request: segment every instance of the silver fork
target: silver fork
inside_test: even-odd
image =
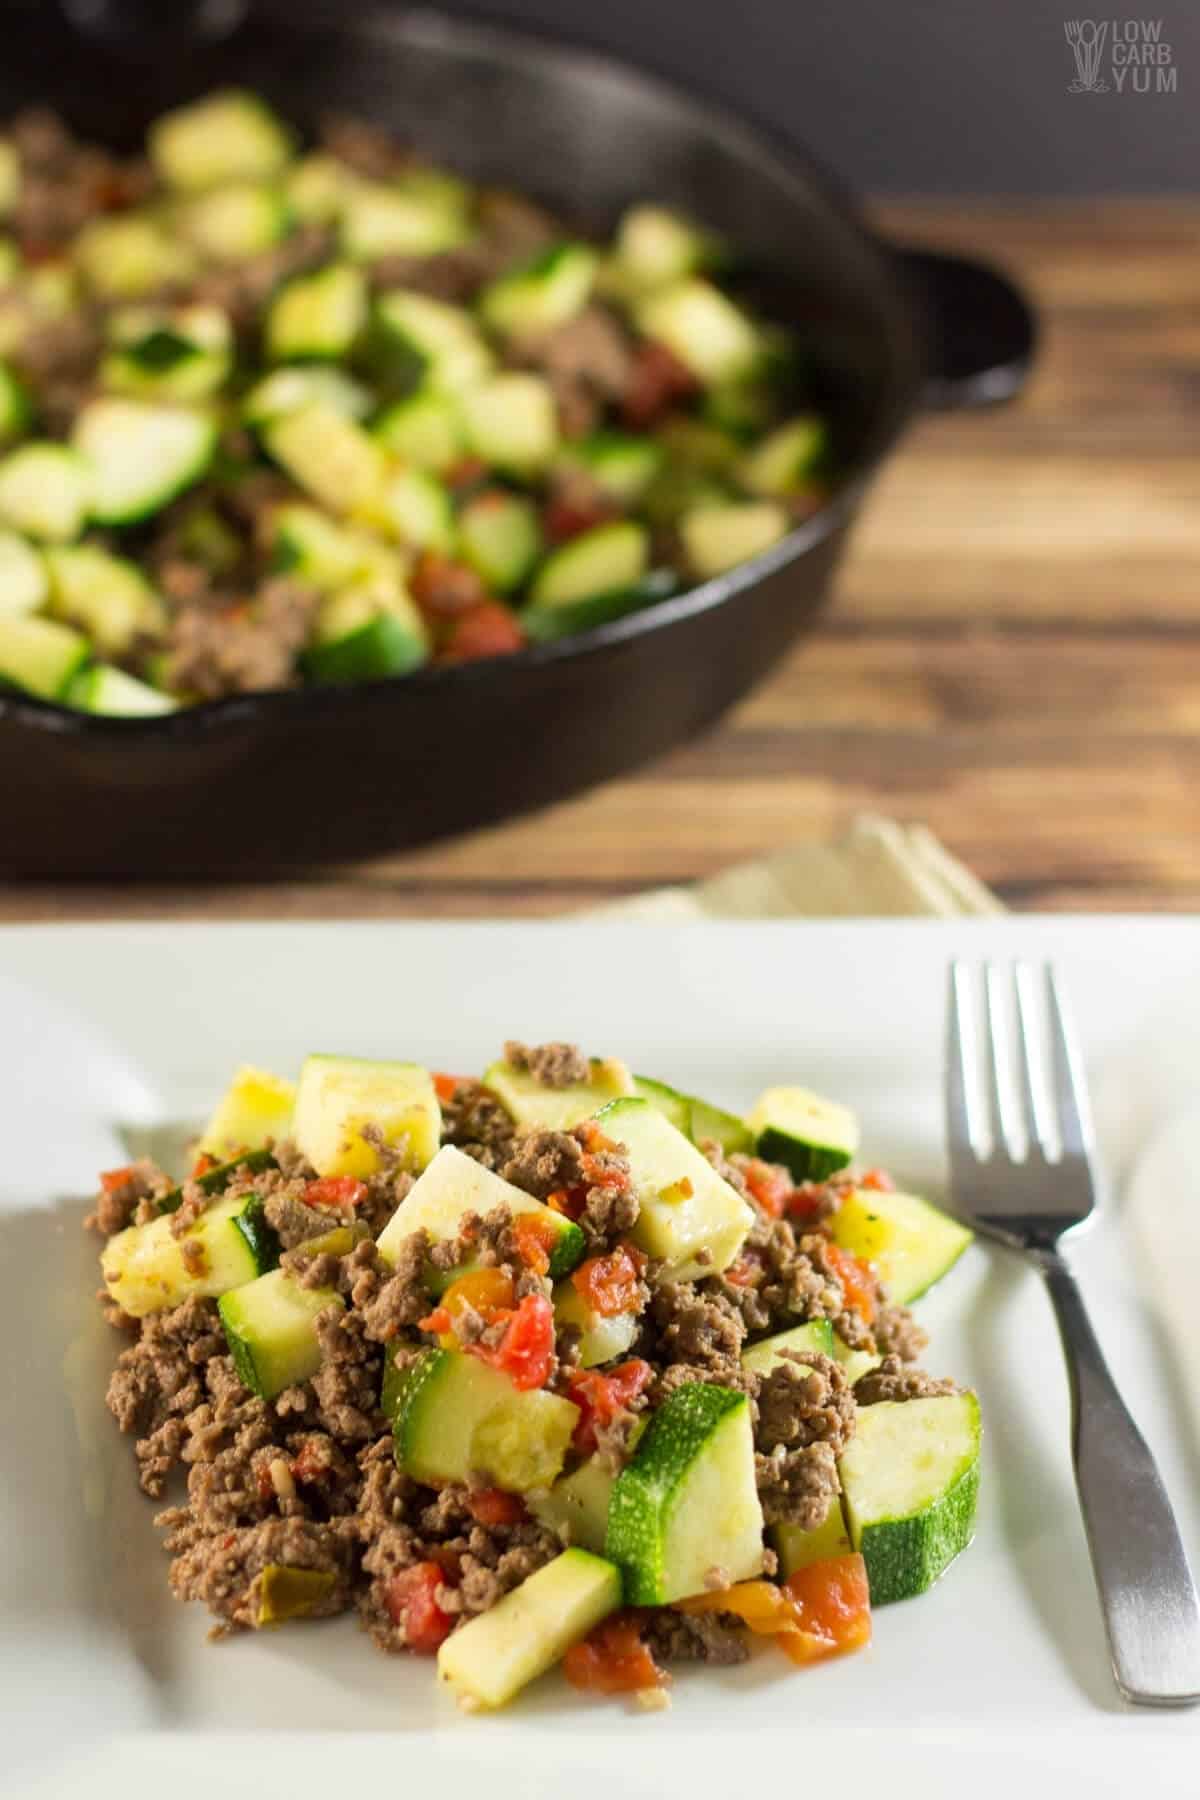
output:
[[[947,1040],[946,1119],[955,1210],[983,1233],[1027,1254],[1040,1269],[1053,1302],[1068,1366],[1072,1405],[1072,1448],[1077,1486],[1118,1689],[1127,1700],[1150,1705],[1182,1705],[1200,1700],[1200,1602],[1170,1503],[1150,1450],[1120,1396],[1088,1318],[1082,1294],[1060,1250],[1061,1240],[1091,1217],[1098,1201],[1095,1146],[1082,1068],[1057,974],[1048,966],[1044,972],[1049,1054],[1046,1083],[1053,1097],[1052,1118],[1041,1100],[1037,1078],[1038,1008],[1033,971],[1018,964],[1010,976],[1015,993],[1017,1104],[1013,1109],[999,1072],[1010,1065],[1003,1005],[1007,976],[994,964],[986,968],[983,1029],[977,1035],[969,970],[958,961],[951,966]],[[968,1096],[981,1059],[987,1097],[989,1154],[981,1154]],[[1028,1148],[1020,1160],[1014,1145],[1023,1137]]]

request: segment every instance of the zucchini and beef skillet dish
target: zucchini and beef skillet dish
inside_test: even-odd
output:
[[[588,240],[520,194],[472,186],[363,123],[334,122],[309,149],[256,96],[228,90],[163,116],[149,129],[145,157],[122,159],[75,141],[52,115],[23,114],[0,137],[0,680],[39,697],[106,714],[151,714],[236,692],[402,675],[429,661],[464,661],[587,630],[724,571],[767,548],[822,502],[831,470],[826,428],[805,390],[803,345],[743,302],[732,250],[696,224],[649,203],[629,209],[606,244]]]
[[[142,1489],[157,1499],[183,1471],[187,1498],[160,1513],[175,1594],[207,1603],[221,1633],[355,1611],[381,1649],[429,1654],[467,1707],[497,1707],[560,1659],[576,1687],[665,1703],[666,1664],[682,1659],[740,1662],[759,1639],[804,1665],[866,1643],[872,1606],[923,1593],[971,1540],[978,1480],[979,1412],[974,1395],[918,1366],[927,1337],[906,1307],[958,1259],[970,1233],[878,1172],[851,1173],[858,1133],[854,1115],[799,1088],[771,1088],[744,1119],[566,1044],[510,1045],[478,1081],[409,1065],[312,1055],[296,1083],[243,1068],[206,1127],[191,1176],[179,1185],[148,1161],[105,1173],[91,1224],[103,1234],[104,1308],[124,1338],[107,1403],[135,1444]]]

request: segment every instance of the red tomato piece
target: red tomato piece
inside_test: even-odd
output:
[[[871,1641],[871,1623],[869,1585],[864,1560],[859,1553],[819,1561],[797,1571],[785,1582],[783,1589],[794,1615],[795,1627],[779,1635],[780,1646],[795,1662],[806,1663],[857,1650]]]
[[[218,1166],[216,1158],[205,1152],[201,1152],[196,1158],[192,1166],[190,1178],[194,1180],[202,1177]]]
[[[543,1387],[553,1370],[555,1339],[553,1310],[550,1303],[542,1294],[524,1295],[510,1318],[503,1339],[494,1347],[478,1342],[468,1346],[468,1351],[493,1367],[507,1374],[517,1389],[528,1390]]]
[[[480,1523],[488,1527],[515,1524],[527,1518],[526,1508],[519,1497],[498,1488],[484,1488],[469,1491],[466,1498],[466,1504],[473,1517]]]
[[[641,1277],[646,1261],[645,1256],[631,1244],[621,1242],[608,1254],[587,1259],[571,1276],[572,1283],[591,1311],[606,1317],[613,1317],[633,1309],[638,1302]]]
[[[383,1593],[384,1605],[393,1623],[404,1630],[407,1647],[418,1654],[434,1654],[449,1634],[454,1622],[453,1617],[445,1612],[438,1603],[438,1591],[448,1585],[446,1572],[434,1561],[425,1561],[396,1572],[385,1583]]]
[[[366,1199],[368,1192],[367,1184],[352,1176],[330,1176],[309,1181],[305,1189],[305,1202],[312,1206],[346,1210],[352,1209]]]
[[[895,1191],[895,1183],[891,1176],[883,1169],[876,1168],[866,1172],[857,1182],[858,1187],[871,1191],[891,1192]]]
[[[877,1308],[877,1281],[868,1264],[836,1244],[830,1243],[825,1246],[825,1255],[830,1267],[843,1287],[847,1307],[857,1312],[866,1324],[873,1323]]]
[[[132,1165],[101,1172],[99,1178],[99,1184],[103,1191],[110,1194],[116,1192],[134,1179],[135,1171]]]
[[[605,1620],[586,1637],[567,1651],[563,1664],[566,1677],[576,1689],[604,1694],[627,1693],[666,1685],[668,1677],[655,1661],[642,1639],[640,1615],[633,1611],[622,1611]]]
[[[553,1225],[543,1217],[532,1214],[519,1214],[514,1222],[513,1228],[518,1254],[524,1264],[538,1274],[544,1274],[549,1270],[552,1253],[557,1242],[558,1233]]]
[[[597,1370],[573,1370],[568,1381],[569,1398],[580,1408],[580,1416],[573,1435],[573,1446],[583,1454],[590,1454],[597,1446],[597,1426],[608,1424],[648,1386],[653,1377],[653,1368],[642,1359],[633,1358],[605,1374]]]
[[[468,1082],[469,1078],[457,1076],[445,1073],[434,1073],[432,1077],[438,1099],[444,1102],[452,1100],[458,1088]]]
[[[690,370],[664,345],[650,340],[638,345],[621,409],[625,423],[635,429],[645,429],[656,423],[675,401],[694,394],[698,385]]]
[[[513,612],[500,601],[485,601],[461,613],[453,622],[440,652],[441,660],[458,662],[482,659],[512,653],[524,647],[527,641],[525,633]]]
[[[785,1169],[756,1158],[743,1165],[743,1173],[752,1200],[769,1218],[783,1217],[793,1190],[792,1179]]]

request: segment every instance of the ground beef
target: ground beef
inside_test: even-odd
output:
[[[276,1171],[266,1171],[259,1179],[265,1183],[264,1214],[267,1222],[278,1235],[282,1251],[289,1252],[309,1240],[326,1234],[337,1222],[328,1211],[307,1205],[302,1197],[306,1184],[301,1181],[287,1181]]]
[[[19,374],[36,394],[38,415],[44,429],[53,434],[64,434],[83,405],[94,395],[103,335],[97,315],[82,308],[62,318],[33,323],[13,351],[12,359]]]
[[[489,274],[503,273],[509,268],[530,260],[562,239],[565,227],[554,216],[524,195],[505,189],[488,189],[480,193],[477,204],[477,219],[485,249]]]
[[[209,1193],[195,1180],[188,1180],[182,1185],[180,1202],[170,1216],[170,1234],[178,1241],[190,1232],[212,1203],[214,1196]],[[181,1252],[186,1259],[188,1250],[199,1246],[181,1245]]]
[[[180,1600],[202,1600],[219,1620],[214,1636],[260,1625],[261,1573],[269,1564],[316,1570],[334,1576],[329,1591],[314,1602],[308,1616],[321,1618],[345,1610],[350,1604],[355,1540],[352,1526],[345,1520],[321,1523],[288,1518],[270,1519],[214,1537],[204,1537],[180,1553],[171,1564],[170,1582]]]
[[[108,1387],[106,1401],[122,1432],[138,1434],[135,1449],[141,1487],[153,1497],[161,1497],[168,1474],[179,1464],[189,1435],[185,1420],[206,1396],[205,1376],[208,1360],[225,1350],[225,1339],[214,1302],[190,1298],[175,1310],[146,1318],[137,1342],[121,1352]]]
[[[500,1170],[510,1157],[515,1139],[515,1124],[506,1109],[486,1087],[475,1081],[459,1081],[450,1099],[441,1102],[442,1127],[440,1141],[457,1146],[492,1170]]]
[[[113,1181],[109,1187],[102,1186],[96,1196],[94,1210],[85,1218],[85,1228],[95,1230],[107,1237],[128,1227],[141,1201],[160,1199],[173,1188],[171,1179],[150,1158],[141,1158],[122,1171],[121,1179]]]
[[[735,1307],[718,1291],[705,1284],[666,1282],[654,1288],[650,1312],[657,1336],[658,1354],[668,1363],[682,1363],[709,1371],[708,1380],[720,1380],[731,1369],[740,1373],[740,1354],[745,1335],[744,1322]]]
[[[620,1409],[609,1418],[597,1421],[595,1426],[596,1454],[599,1464],[614,1475],[620,1473],[630,1459],[640,1415],[649,1397],[644,1394],[636,1397],[632,1405]]]
[[[853,1436],[855,1420],[855,1394],[850,1390],[840,1365],[818,1353],[785,1352],[782,1360],[762,1377],[758,1395],[758,1419],[755,1432],[756,1448],[768,1454],[779,1446],[794,1450],[818,1442],[828,1443],[835,1455],[840,1455]]]
[[[749,1648],[745,1627],[734,1615],[723,1613],[686,1614],[668,1606],[647,1610],[642,1617],[641,1635],[652,1655],[661,1662],[697,1661],[721,1665],[732,1665],[748,1660]]]
[[[372,287],[380,293],[397,288],[411,290],[451,304],[464,304],[471,300],[488,276],[492,261],[482,244],[469,244],[426,256],[394,254],[374,259],[368,266],[368,274]]]
[[[912,1363],[917,1361],[929,1342],[928,1334],[906,1307],[890,1303],[885,1303],[878,1308],[872,1327],[875,1349],[885,1356],[895,1355],[902,1363]]]
[[[357,173],[371,180],[389,180],[401,174],[414,160],[411,152],[399,144],[391,131],[362,118],[330,113],[321,120],[319,130],[320,148]]]
[[[557,1131],[532,1131],[515,1141],[512,1151],[501,1172],[505,1180],[540,1200],[546,1200],[553,1192],[579,1186],[584,1180],[583,1146],[573,1133]]]
[[[750,1198],[743,1167],[754,1159],[737,1154],[727,1156],[722,1145],[716,1140],[706,1138],[700,1141],[699,1147],[717,1174],[731,1186],[744,1198]]]
[[[632,1230],[640,1215],[640,1201],[632,1185],[613,1185],[599,1181],[589,1188],[578,1221],[588,1241],[590,1254],[603,1254]],[[602,1152],[593,1157],[593,1166],[604,1164],[611,1172],[628,1174],[629,1166],[626,1157],[612,1152]]]
[[[854,1388],[854,1398],[859,1405],[868,1405],[886,1401],[903,1401],[955,1394],[960,1391],[956,1383],[948,1379],[936,1379],[922,1370],[906,1366],[898,1355],[888,1354],[877,1368],[860,1377]]]
[[[588,1081],[590,1074],[590,1060],[574,1045],[557,1041],[532,1047],[510,1039],[504,1046],[504,1060],[516,1070],[529,1073],[538,1085],[552,1089],[560,1089]]]
[[[824,1520],[830,1499],[840,1491],[836,1460],[853,1436],[856,1404],[840,1367],[822,1355],[788,1356],[762,1379],[758,1397],[758,1417],[755,1429],[757,1483],[767,1523],[790,1523],[812,1530]]]
[[[116,207],[127,206],[144,197],[149,185],[147,169],[139,162],[123,163],[100,148],[78,143],[55,113],[39,108],[18,113],[6,132],[18,153],[21,168],[18,193],[9,224],[25,252],[44,259],[48,251],[65,247],[90,220]]]
[[[297,659],[306,642],[320,595],[316,589],[284,576],[263,581],[250,602],[214,607],[210,597],[179,607],[166,632],[165,682],[174,691],[208,699],[234,693],[293,686],[298,680]]]
[[[425,1273],[432,1246],[425,1231],[415,1231],[402,1239],[397,1247],[394,1263],[390,1266],[378,1258],[374,1245],[364,1246],[348,1261],[353,1280],[351,1291],[352,1304],[361,1316],[367,1337],[378,1343],[388,1343],[403,1330],[414,1327],[430,1310],[433,1303]]]
[[[544,372],[553,383],[559,381],[583,386],[598,402],[619,401],[627,390],[632,368],[632,350],[629,339],[616,316],[601,304],[592,304],[536,342],[522,346],[522,359]]]
[[[382,1374],[382,1356],[370,1333],[366,1317],[353,1310],[343,1310],[332,1305],[318,1316],[316,1327],[322,1355],[321,1365],[311,1382],[325,1427],[338,1440],[351,1444],[377,1436],[385,1424],[378,1406]]]
[[[785,1219],[758,1218],[748,1234],[738,1270],[739,1281],[731,1281],[728,1272],[717,1281],[721,1292],[741,1313],[748,1331],[758,1334],[774,1331],[815,1318],[837,1319],[845,1308],[841,1283],[822,1264],[827,1241],[818,1234],[808,1234],[798,1242],[792,1225]]]

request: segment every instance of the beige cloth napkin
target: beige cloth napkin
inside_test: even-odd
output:
[[[665,921],[711,918],[746,918],[995,915],[1005,908],[923,825],[904,825],[876,814],[857,815],[845,833],[833,841],[804,843],[755,862],[740,864],[689,887],[668,887],[632,897],[589,913],[589,917]]]

